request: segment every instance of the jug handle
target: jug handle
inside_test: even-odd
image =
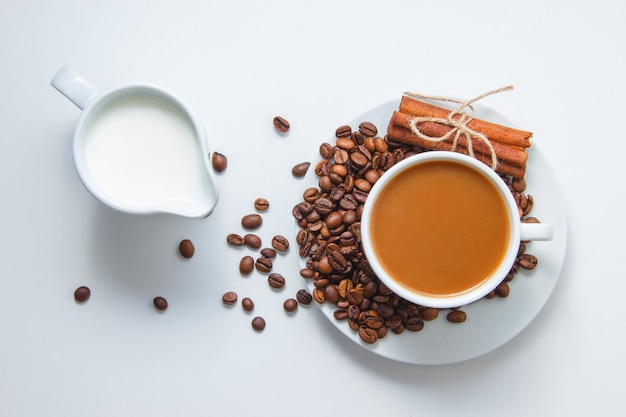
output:
[[[98,94],[99,90],[84,79],[76,72],[69,68],[64,66],[54,75],[50,83],[55,88],[82,110],[84,110],[90,101]]]

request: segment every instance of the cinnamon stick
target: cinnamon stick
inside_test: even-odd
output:
[[[428,150],[433,150],[452,151],[452,143],[446,141],[438,142],[434,142],[421,139],[415,135],[410,129],[401,126],[397,124],[390,123],[388,127],[387,136],[390,141],[415,145]],[[523,179],[525,174],[526,166],[519,166],[497,158],[497,166],[495,171],[501,174],[510,176],[517,179]],[[474,152],[475,158],[490,166],[492,162],[490,154],[485,154],[476,150]],[[461,153],[468,155],[469,153],[466,146],[459,143],[455,151]]]
[[[528,154],[519,148],[505,145],[497,142],[491,142],[498,159],[522,167],[526,165]],[[438,123],[430,122],[424,122],[416,125],[422,133],[431,137],[442,137],[450,132],[452,128]],[[410,123],[413,118],[412,116],[396,111],[393,112],[390,123],[406,128],[413,135],[405,135],[402,140],[410,141],[418,138],[410,130]],[[490,155],[490,150],[486,143],[480,140],[473,140],[472,145],[474,150],[486,155]],[[461,136],[458,142],[459,145],[467,148],[467,141],[465,137]],[[452,143],[454,137],[450,137],[447,141]]]
[[[516,129],[475,118],[468,123],[468,127],[473,130],[483,133],[491,142],[498,142],[503,144],[517,146],[526,148],[531,146],[530,139],[533,133]],[[421,117],[427,117],[446,118],[451,112],[450,110],[427,103],[407,96],[403,96],[400,105],[400,112],[410,115]]]

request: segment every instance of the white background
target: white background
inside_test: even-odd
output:
[[[617,1],[330,1],[159,1],[109,0],[105,2],[0,0],[0,191],[0,416],[21,416],[394,415],[618,416],[626,413],[623,397],[625,326],[623,248],[624,225],[623,168],[626,149],[623,130],[625,3]],[[404,90],[466,98],[511,83],[516,90],[488,98],[487,104],[535,135],[535,140],[550,159],[565,196],[568,214],[568,247],[560,279],[548,303],[528,327],[505,346],[471,361],[441,366],[406,365],[376,355],[352,343],[313,306],[288,317],[282,310],[282,300],[301,288],[296,249],[278,258],[275,265],[289,280],[283,293],[272,293],[260,276],[240,277],[236,266],[244,251],[227,247],[224,236],[240,230],[239,219],[251,211],[254,198],[264,196],[273,204],[259,233],[267,243],[275,232],[292,237],[291,207],[299,199],[300,182],[289,173],[293,164],[310,159],[335,128],[376,105],[400,97]],[[101,89],[125,81],[151,81],[177,92],[195,108],[208,129],[210,147],[230,157],[227,170],[217,178],[222,196],[215,212],[207,219],[190,220],[164,216],[133,217],[107,208],[87,194],[73,168],[70,137],[80,111],[48,84],[62,65],[69,65]],[[261,335],[250,330],[251,315],[221,305],[221,294],[229,289],[253,298],[269,325]],[[175,248],[183,237],[196,243],[196,255],[190,260],[180,259]],[[279,113],[293,124],[287,136],[276,135],[270,120]],[[76,305],[71,295],[78,285],[90,285],[93,296],[85,305]],[[150,302],[155,295],[165,295],[171,306],[164,314],[156,313]]]

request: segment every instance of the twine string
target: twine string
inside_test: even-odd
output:
[[[474,153],[472,144],[473,140],[479,140],[485,143],[489,151],[491,159],[491,168],[495,170],[498,164],[496,152],[493,145],[483,133],[474,130],[469,127],[469,123],[474,119],[475,111],[472,104],[484,98],[494,94],[513,89],[513,86],[506,86],[500,88],[488,91],[470,100],[464,101],[444,97],[432,96],[409,92],[403,93],[407,96],[417,99],[423,99],[435,101],[444,101],[458,104],[457,108],[449,113],[446,118],[432,117],[414,117],[409,123],[409,127],[412,132],[421,139],[430,142],[437,143],[446,141],[453,136],[451,150],[455,151],[457,147],[459,139],[463,136],[466,140],[466,144],[469,156],[476,158]],[[451,128],[446,134],[440,137],[433,137],[425,134],[420,131],[418,125],[424,122],[434,122]],[[467,109],[471,110],[469,114],[465,111]]]

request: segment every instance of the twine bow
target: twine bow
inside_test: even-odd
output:
[[[412,98],[451,102],[459,104],[457,108],[449,113],[446,118],[432,117],[415,117],[409,122],[409,127],[412,132],[421,139],[436,143],[445,141],[454,135],[451,150],[455,152],[460,136],[466,137],[467,148],[469,156],[475,158],[472,142],[474,140],[480,140],[484,142],[490,151],[491,162],[491,168],[495,171],[498,163],[496,153],[492,144],[484,134],[471,129],[468,125],[474,117],[475,111],[472,104],[488,96],[513,89],[513,86],[507,86],[489,91],[465,102],[458,100],[443,97],[429,96],[416,93],[406,92],[404,94]],[[420,131],[418,125],[424,122],[432,122],[444,125],[451,128],[444,136],[438,137],[432,137],[425,134]],[[471,109],[471,114],[468,114],[463,111],[467,108]]]

